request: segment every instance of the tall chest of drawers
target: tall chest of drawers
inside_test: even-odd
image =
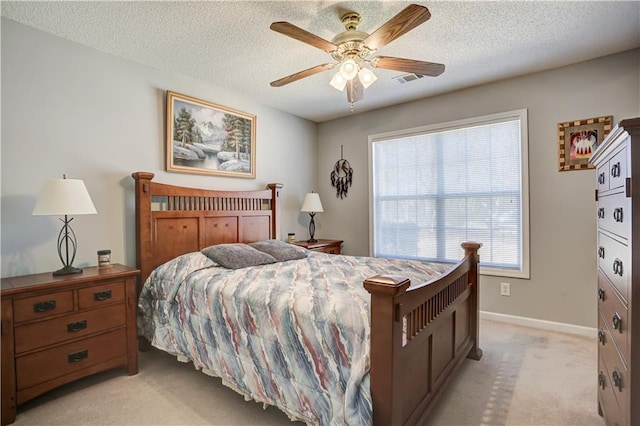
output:
[[[598,411],[604,417],[607,425],[640,425],[640,118],[621,120],[595,151],[590,161],[596,168],[597,183],[596,196],[597,205],[598,323]]]

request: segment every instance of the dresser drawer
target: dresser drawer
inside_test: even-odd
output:
[[[625,186],[625,182],[627,175],[627,150],[626,146],[614,155],[608,163],[609,179],[609,189],[613,190],[617,188],[621,188]]]
[[[608,190],[609,188],[610,173],[609,170],[609,164],[610,163],[606,162],[597,168],[597,185],[598,193],[602,193]]]
[[[111,306],[82,313],[73,314],[44,321],[19,326],[15,327],[15,350],[17,354],[27,351],[78,338],[83,336],[126,325],[126,311],[124,303]]]
[[[597,168],[597,188],[600,193],[622,187],[625,185],[625,180],[627,176],[627,149],[626,146],[614,153],[612,157]]]
[[[83,309],[97,307],[124,300],[125,296],[125,285],[123,281],[112,282],[86,288],[83,288],[78,291],[79,299],[79,309]]]
[[[16,358],[17,386],[18,391],[32,386],[38,385],[49,380],[84,369],[121,356],[126,356],[127,352],[126,329],[122,328],[118,330],[93,337],[80,341],[67,344],[32,354]]]
[[[611,360],[620,359],[626,368],[627,366],[626,361],[619,353],[615,343],[614,342],[609,322],[610,322],[603,313],[599,310],[598,321],[598,359]]]
[[[600,359],[598,366],[598,397],[607,426],[627,426],[626,415],[626,411],[623,407],[626,405],[618,388],[614,386],[613,379],[604,360]],[[621,400],[624,404],[619,404]],[[625,380],[624,376],[622,379]]]
[[[626,197],[625,192],[619,192],[610,195],[599,197],[597,214],[598,220],[598,227],[626,239],[630,238],[631,222],[632,215],[631,206],[631,198]]]
[[[598,401],[602,409],[605,420],[605,424],[608,426],[626,426],[626,420],[625,413],[621,410],[615,395],[615,389],[611,383],[611,377],[608,371],[602,362],[600,361],[598,371]]]
[[[607,278],[599,270],[598,275],[598,304],[600,311],[604,317],[604,319],[609,328],[614,341],[619,349],[619,352],[625,356],[629,353],[628,338],[629,327],[628,318],[628,312],[625,306],[613,289]]]
[[[626,244],[610,237],[602,232],[598,232],[598,265],[600,269],[607,277],[621,295],[624,303],[627,304],[630,294],[630,275],[631,267],[630,250]]]
[[[73,311],[73,295],[72,291],[62,291],[21,299],[14,299],[13,305],[14,313],[14,320],[16,323],[40,318],[45,318],[54,315]]]

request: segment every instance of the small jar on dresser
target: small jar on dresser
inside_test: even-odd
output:
[[[136,315],[136,283],[140,270],[118,264],[107,267],[86,267],[81,274],[58,276],[45,273],[1,279],[1,326],[1,382],[2,426],[15,421],[17,406],[41,394],[64,384],[101,371],[124,366],[129,375],[137,374],[138,369]]]
[[[596,168],[597,233],[598,297],[598,409],[608,425],[640,425],[640,117],[620,121],[599,146],[589,160]]]

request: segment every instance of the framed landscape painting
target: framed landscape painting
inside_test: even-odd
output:
[[[167,90],[167,138],[166,149],[167,171],[174,172],[249,178],[255,178],[255,150],[256,116]]]
[[[589,163],[589,159],[593,153],[610,131],[612,127],[612,116],[603,116],[594,118],[558,123],[558,162],[559,171],[563,171],[587,169],[591,169],[595,167]]]

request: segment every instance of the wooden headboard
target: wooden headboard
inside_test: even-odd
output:
[[[279,210],[279,191],[283,184],[267,184],[268,189],[256,191],[225,191],[190,188],[152,182],[154,174],[146,172],[136,172],[131,174],[135,181],[136,247],[137,259],[137,266],[141,271],[141,284],[145,281],[154,268],[179,255],[200,250],[205,247],[216,244],[240,242],[253,242],[268,239],[280,239]]]

